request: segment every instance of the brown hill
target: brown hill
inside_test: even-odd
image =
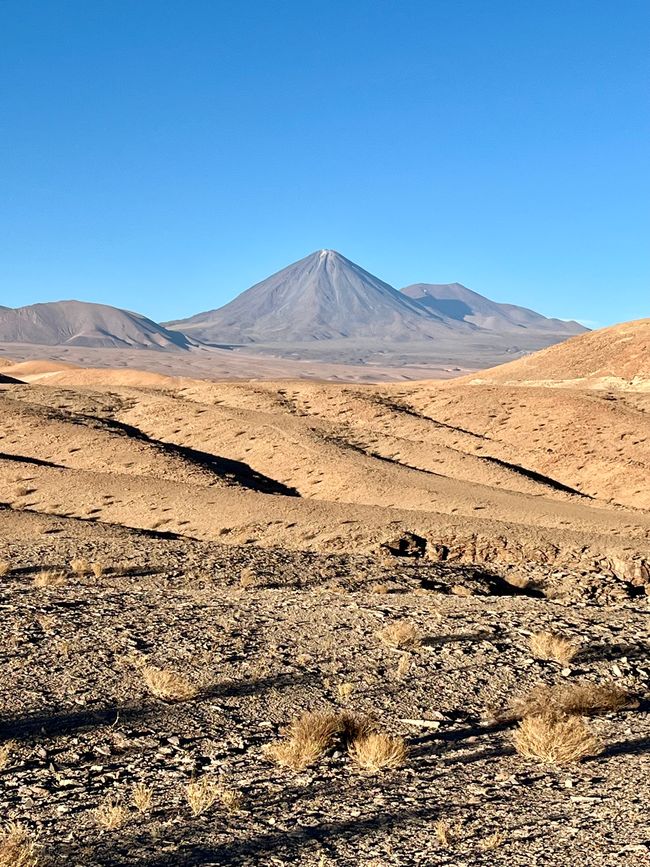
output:
[[[488,382],[510,384],[629,388],[643,390],[650,388],[650,319],[642,319],[613,326],[573,337],[561,344],[547,348],[531,355],[486,371],[471,380],[474,384]]]
[[[647,414],[632,406],[585,393],[535,389],[533,395],[500,386],[426,384],[383,386],[351,386],[308,382],[242,383],[143,380],[146,387],[130,387],[116,380],[103,385],[85,378],[86,370],[66,370],[67,388],[47,377],[30,386],[0,389],[0,413],[7,422],[0,443],[0,500],[17,508],[85,518],[146,529],[160,529],[202,539],[327,551],[374,551],[387,538],[412,529],[428,540],[431,550],[472,562],[572,563],[580,568],[629,570],[615,565],[647,556],[650,516],[638,507],[650,508],[646,483],[650,462],[638,442],[647,440]]]

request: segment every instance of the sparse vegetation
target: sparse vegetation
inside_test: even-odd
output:
[[[94,576],[98,579],[104,576],[105,570],[103,563],[97,561],[93,561],[90,565],[91,570]]]
[[[36,845],[29,831],[22,824],[11,822],[0,833],[0,867],[38,867],[40,860]]]
[[[341,734],[344,728],[341,715],[328,712],[307,712],[292,722],[288,730],[286,739],[267,746],[267,755],[278,764],[296,770],[302,770],[317,761],[328,750],[337,734]]]
[[[80,577],[90,574],[91,570],[91,564],[86,558],[73,558],[70,563],[70,568],[74,574]]]
[[[577,762],[587,757],[598,754],[602,748],[601,744],[591,733],[583,720],[577,716],[559,717],[553,714],[526,716],[521,722],[514,736],[514,741],[517,752],[524,757],[536,759],[547,763],[561,765]]]
[[[532,634],[529,640],[529,646],[532,654],[535,658],[543,660],[550,660],[567,666],[576,656],[580,648],[578,643],[562,636],[548,631],[541,631]]]
[[[127,820],[128,816],[128,810],[119,802],[109,797],[93,811],[94,818],[99,825],[106,830],[118,830],[123,827]]]
[[[13,751],[15,748],[15,743],[12,741],[8,741],[0,745],[0,771],[7,767],[8,764]]]
[[[67,581],[67,577],[65,572],[61,570],[43,570],[36,574],[33,580],[34,587],[39,588],[57,587],[64,585]]]
[[[243,806],[243,798],[240,792],[235,789],[220,785],[218,787],[218,796],[220,801],[224,808],[231,812],[237,812],[241,810]]]
[[[386,626],[377,633],[381,641],[389,647],[396,649],[410,649],[416,647],[421,641],[422,636],[417,627],[412,623],[408,621],[397,621]]]
[[[218,785],[215,781],[205,778],[191,782],[185,787],[185,797],[191,811],[194,816],[198,816],[208,811],[215,803],[219,798],[220,791]]]
[[[635,705],[636,701],[626,690],[614,684],[597,684],[589,682],[571,683],[549,686],[542,684],[535,687],[527,694],[516,699],[512,705],[513,715],[519,719],[526,716],[567,715],[589,715],[611,712]]]
[[[342,682],[337,685],[337,694],[340,701],[344,702],[348,701],[354,691],[354,684],[347,682]]]
[[[374,722],[367,717],[351,713],[315,712],[308,712],[291,722],[284,739],[268,746],[265,753],[278,764],[296,770],[301,770],[313,764],[333,746],[337,739],[349,743],[369,735],[375,728]]]
[[[141,670],[147,687],[152,694],[158,698],[169,701],[179,701],[188,700],[195,697],[199,689],[187,679],[178,673],[170,669],[163,669],[152,666],[146,666]]]
[[[440,845],[446,848],[450,846],[456,838],[456,834],[452,825],[448,820],[441,818],[435,822],[434,829],[436,837]]]
[[[151,808],[153,800],[153,789],[144,783],[140,782],[133,785],[132,790],[132,801],[137,810],[142,814],[146,813]]]
[[[407,747],[403,738],[391,736],[384,733],[374,732],[355,738],[350,745],[349,754],[354,763],[364,771],[374,773],[380,770],[400,767],[405,763],[408,753]]]
[[[8,575],[11,570],[10,563],[5,560],[0,560],[0,578]]]

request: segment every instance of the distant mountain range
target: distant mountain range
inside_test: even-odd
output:
[[[215,344],[277,343],[282,342],[299,343],[347,338],[377,339],[383,341],[428,340],[453,336],[470,339],[481,331],[502,333],[526,331],[557,335],[559,339],[588,330],[577,323],[547,318],[526,308],[493,302],[459,284],[414,284],[399,291],[335,251],[323,250],[313,253],[250,288],[222,307],[184,319],[165,323],[171,329],[178,329],[200,341]]]
[[[250,288],[221,308],[168,324],[169,328],[177,328],[201,341],[212,343],[299,342],[361,337],[392,341],[432,338],[453,328],[459,329],[459,324],[419,304],[335,251],[323,250],[311,254]],[[461,324],[461,333],[471,333],[473,326]]]
[[[458,321],[468,322],[486,330],[504,333],[516,332],[522,329],[541,332],[551,332],[557,334],[573,335],[587,330],[577,322],[548,318],[530,309],[510,304],[494,302],[458,283],[444,284],[432,284],[418,283],[403,288],[401,292],[438,315]]]
[[[192,342],[179,331],[170,331],[140,314],[105,305],[72,300],[37,304],[16,308],[0,307],[0,342],[34,344],[38,345],[167,350],[181,350],[190,348]]]
[[[588,330],[577,323],[551,319],[522,307],[494,302],[459,284],[414,284],[399,291],[333,250],[320,250],[292,264],[245,291],[220,308],[160,325],[141,315],[105,305],[74,301],[52,302],[17,308],[0,307],[0,343],[19,343],[54,346],[142,349],[169,351],[187,350],[200,345],[225,346],[321,345],[327,340],[338,346],[342,340],[376,346],[418,344],[436,341],[453,355],[453,347],[504,343],[500,335],[526,335],[526,350],[538,348]]]

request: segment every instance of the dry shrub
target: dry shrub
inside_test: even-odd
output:
[[[0,560],[0,577],[4,577],[8,575],[11,570],[10,563],[5,560]]]
[[[170,669],[162,669],[152,666],[145,666],[143,670],[143,677],[150,692],[158,698],[169,701],[179,701],[191,699],[197,695],[199,689],[184,677]]]
[[[506,842],[506,837],[505,833],[497,831],[482,840],[479,844],[479,848],[483,851],[490,851],[500,847]]]
[[[240,588],[247,589],[260,586],[262,583],[253,569],[249,567],[245,567],[240,570],[239,584]]]
[[[242,809],[243,803],[243,798],[240,792],[232,788],[221,785],[218,788],[218,797],[222,805],[229,811],[236,812]]]
[[[105,572],[105,567],[101,562],[95,561],[90,564],[90,568],[96,579],[102,578]]]
[[[93,812],[94,818],[99,825],[106,830],[118,830],[124,825],[128,817],[128,812],[126,808],[118,802],[108,797],[105,802],[97,807]]]
[[[381,641],[388,646],[394,649],[403,649],[412,648],[418,645],[421,640],[421,634],[417,627],[413,624],[407,621],[398,621],[388,625],[379,631],[377,634]]]
[[[552,686],[541,684],[535,687],[526,695],[516,699],[512,706],[513,714],[517,719],[527,716],[564,715],[592,715],[614,711],[639,704],[628,691],[614,684],[595,684],[590,682],[559,684]]]
[[[375,727],[374,722],[367,717],[347,712],[340,713],[326,712],[307,712],[291,722],[285,739],[268,746],[266,750],[268,756],[279,765],[299,771],[313,764],[327,752],[338,740],[348,742],[369,735]]]
[[[408,753],[407,747],[403,738],[388,735],[384,733],[375,732],[359,736],[354,739],[349,747],[349,754],[353,762],[364,771],[375,773],[380,770],[400,767],[405,763]]]
[[[135,783],[132,788],[132,800],[133,804],[140,813],[145,813],[151,808],[153,800],[153,789],[144,783]]]
[[[185,789],[185,797],[193,815],[198,816],[204,813],[212,807],[219,797],[219,786],[213,781],[205,778],[200,780],[189,783]]]
[[[527,758],[534,758],[550,764],[562,765],[580,761],[584,758],[598,754],[602,749],[602,745],[592,734],[582,719],[574,716],[560,717],[552,714],[525,716],[514,735],[514,741],[517,752]]]
[[[91,564],[87,559],[83,558],[76,558],[71,560],[70,565],[71,571],[78,576],[82,576],[90,574],[91,570]]]
[[[531,652],[535,658],[543,660],[550,660],[565,665],[571,662],[580,650],[579,644],[558,634],[546,631],[541,631],[532,634],[529,640],[529,645]]]
[[[9,760],[16,745],[14,741],[8,741],[0,745],[0,771],[7,767]]]
[[[33,587],[40,588],[57,587],[65,584],[67,579],[64,571],[60,570],[44,570],[35,575],[33,582]]]
[[[438,841],[441,846],[446,847],[450,846],[454,841],[456,837],[453,827],[449,821],[441,818],[436,821],[434,827],[435,834]]]
[[[20,824],[12,822],[5,827],[0,833],[0,867],[37,867],[40,859],[34,842],[28,830]]]
[[[337,685],[337,694],[340,701],[344,702],[348,700],[351,696],[354,691],[354,684],[347,682],[342,682]]]
[[[266,751],[268,756],[279,765],[290,768],[297,771],[302,770],[315,762],[329,749],[337,735],[341,734],[343,729],[341,715],[328,712],[307,712],[291,722],[285,739],[268,746]]]

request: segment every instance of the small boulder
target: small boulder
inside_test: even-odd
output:
[[[423,538],[414,533],[406,532],[401,535],[396,537],[389,541],[382,543],[381,548],[394,556],[418,558],[423,557],[426,551],[427,541]]]

